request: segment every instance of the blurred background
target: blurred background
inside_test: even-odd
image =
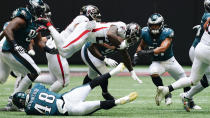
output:
[[[146,26],[148,18],[152,13],[157,12],[161,14],[165,18],[165,22],[168,27],[172,28],[175,32],[175,37],[173,43],[173,48],[175,56],[178,61],[181,65],[191,65],[188,52],[191,45],[195,37],[195,33],[192,29],[193,26],[199,24],[204,11],[203,6],[203,0],[42,0],[47,3],[48,3],[51,9],[52,14],[52,18],[54,25],[62,30],[76,17],[79,13],[80,8],[85,5],[90,4],[96,5],[100,10],[102,17],[102,22],[118,21],[122,21],[126,23],[135,22],[139,23],[141,27]],[[1,16],[0,21],[0,28],[2,29],[4,23],[10,20],[11,15],[14,10],[19,7],[25,7],[26,3],[26,0],[2,0],[1,3],[0,12]],[[44,53],[36,49],[36,54],[33,58],[37,64],[46,64],[47,62],[46,58]],[[68,60],[70,64],[84,64],[81,59],[80,50],[70,58]],[[143,59],[138,65],[145,65],[150,63],[150,59]],[[129,49],[130,54],[133,55],[136,49],[136,45]],[[120,57],[117,56],[117,60],[120,60]]]

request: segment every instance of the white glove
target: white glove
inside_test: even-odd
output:
[[[137,80],[139,84],[143,83],[142,80],[139,79],[136,74],[134,70],[133,70],[129,73],[131,73],[131,77],[135,80]]]
[[[14,48],[14,50],[20,53],[25,53],[25,49],[21,46],[16,45]]]
[[[28,54],[32,56],[36,55],[35,54],[35,51],[32,49],[28,51]]]
[[[112,67],[116,67],[118,64],[116,61],[110,58],[105,58],[104,61],[106,64]]]
[[[119,46],[120,47],[116,49],[122,50],[128,47],[128,45],[127,40],[125,40],[122,42],[121,43]]]
[[[200,25],[196,25],[191,29],[198,29],[202,27]]]

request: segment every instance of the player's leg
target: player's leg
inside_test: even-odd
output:
[[[85,64],[89,66],[88,76],[86,76],[83,83],[85,83],[89,81],[91,81],[89,80],[96,77],[96,76],[104,74],[108,72],[109,71],[104,62],[93,56],[90,52],[87,47],[87,44],[82,47],[81,54],[82,58],[85,63]],[[100,86],[102,90],[102,96],[107,100],[113,100],[114,98],[108,91],[108,80],[105,80]]]
[[[56,81],[50,86],[49,90],[56,92],[58,92],[69,84],[70,80],[69,82],[70,74],[69,65],[66,59],[67,58],[64,58],[58,54],[56,55],[46,54],[47,56],[48,62],[48,66],[50,71],[54,76],[55,78],[56,76]]]
[[[31,57],[28,54],[24,53],[20,53],[15,52],[11,53],[4,53],[4,60],[8,61],[7,62],[7,63],[11,69],[12,70],[13,70],[19,73],[24,76],[25,75],[26,75],[20,83],[19,87],[14,91],[15,93],[18,92],[27,90],[28,88],[31,84],[37,77],[40,73],[40,69],[39,68],[35,63]]]
[[[63,99],[70,104],[75,103],[77,103],[81,101],[84,101],[87,96],[92,89],[94,89],[94,88],[102,83],[103,83],[103,81],[108,79],[112,76],[122,71],[125,67],[123,63],[120,64],[115,68],[108,73],[105,74],[95,78],[96,79],[94,79],[89,83],[78,87],[73,89],[72,90],[68,92],[63,95]]]
[[[2,60],[0,56],[0,84],[4,84],[6,81],[8,77],[10,72],[10,67]],[[1,55],[0,55],[1,56]]]
[[[208,64],[210,61],[206,55],[210,54],[209,50],[209,47],[201,43],[199,43],[196,48],[195,51],[195,59],[194,59],[191,71],[191,74],[189,78],[182,78],[168,86],[169,87],[163,87],[165,86],[158,87],[157,92],[156,99],[156,103],[159,105],[162,99],[167,93],[172,91],[178,89],[186,87],[193,85],[196,85],[201,79],[209,65]]]
[[[82,47],[88,40],[86,40],[89,35],[89,34],[91,30],[89,29],[88,22],[86,22],[78,24],[73,32],[69,35],[67,39],[63,39],[63,38],[57,31],[54,27],[49,27],[49,29],[53,38],[54,38],[55,42],[56,45],[59,51],[60,55],[61,55],[66,58],[67,58],[71,57],[74,53],[81,49]]]
[[[186,77],[186,75],[184,69],[182,67],[173,56],[172,58],[171,58],[168,60],[167,61],[164,65],[165,65],[166,71],[168,71],[171,76],[176,80],[180,79],[178,78],[182,78]],[[186,92],[190,90],[190,87],[185,87],[184,90],[184,92]]]
[[[121,105],[131,102],[137,98],[138,94],[135,92],[133,92],[128,95],[123,97],[116,100],[112,100],[100,101],[90,101],[80,102],[71,106],[74,107],[70,109],[72,110],[68,110],[68,114],[71,115],[88,115],[93,113],[97,111],[98,110],[103,109],[107,110],[113,108],[114,106]]]
[[[163,86],[163,82],[161,77],[159,76],[162,75],[165,71],[165,69],[163,65],[159,62],[153,61],[149,68],[150,75],[154,84],[157,86],[155,87],[162,86]],[[172,100],[171,97],[172,99],[172,94],[170,93],[165,96],[165,101],[166,105],[168,105],[172,104]]]

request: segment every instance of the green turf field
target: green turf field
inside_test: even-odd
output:
[[[195,98],[196,103],[200,105],[204,109],[202,110],[198,111],[184,112],[181,101],[179,97],[179,93],[183,90],[178,90],[172,93],[173,95],[173,104],[170,106],[166,106],[163,102],[160,106],[156,106],[154,99],[156,89],[151,80],[150,77],[140,77],[144,83],[140,85],[129,77],[114,77],[109,80],[109,89],[112,94],[117,98],[122,97],[130,93],[130,92],[137,91],[139,95],[137,99],[134,102],[116,107],[110,110],[102,110],[98,111],[90,116],[83,116],[82,118],[86,117],[97,118],[205,118],[210,117],[210,97],[209,93],[210,89],[209,88],[198,94]],[[0,100],[0,107],[4,107],[7,103],[7,99],[13,90],[14,78],[9,78],[7,82],[3,85],[1,85]],[[41,117],[39,116],[26,116],[24,112],[0,112],[0,118],[30,118]],[[71,81],[70,85],[60,92],[67,91],[76,86],[80,85],[82,82],[82,77],[72,77],[70,81]],[[97,99],[104,100],[101,96],[101,91],[99,87],[96,87],[87,98],[89,100],[99,100]],[[164,83],[168,84],[174,81],[169,77],[164,77]],[[60,117],[64,117],[64,116],[58,116]],[[53,116],[54,117],[59,117],[57,116]],[[81,116],[76,117],[80,118]]]

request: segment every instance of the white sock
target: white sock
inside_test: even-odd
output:
[[[13,94],[13,95],[17,92],[25,92],[32,83],[32,81],[28,78],[27,74],[21,81],[17,89],[16,88]]]
[[[40,75],[36,78],[34,82],[39,83],[41,83],[49,85],[53,84],[56,80],[55,78],[54,80],[54,77],[48,74],[42,74]]]
[[[181,78],[172,84],[171,84],[174,89],[174,90],[182,88],[191,86],[192,85],[192,81],[191,80],[189,77],[183,77],[185,78]]]
[[[201,85],[200,81],[196,86],[194,86],[188,91],[186,96],[185,97],[192,99],[193,96],[198,93],[202,91],[203,89],[204,91],[204,87]]]
[[[50,86],[49,90],[57,93],[58,92],[63,89],[63,83],[61,83],[61,82],[57,80],[58,81],[56,81]]]
[[[123,65],[125,64],[121,65],[123,64],[121,62],[120,64],[108,73],[112,76],[120,72],[121,72],[121,70],[122,68],[118,66],[125,66]],[[123,67],[123,68],[124,68],[125,67]]]
[[[115,104],[118,105],[120,105],[120,103],[122,99],[127,100],[129,100],[129,96],[125,96],[121,98],[120,98],[116,100],[115,99]]]

